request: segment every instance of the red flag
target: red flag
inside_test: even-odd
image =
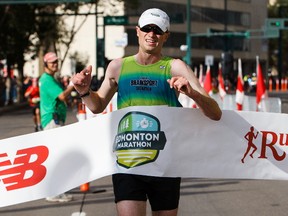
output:
[[[209,95],[211,95],[213,93],[212,90],[212,83],[211,74],[210,67],[208,64],[206,74],[204,82],[204,88]]]
[[[262,99],[266,98],[266,87],[264,81],[263,75],[260,63],[259,62],[259,56],[256,57],[257,69],[257,75],[256,92],[256,97],[257,111],[259,111],[261,107],[262,111],[266,111],[265,105],[266,104],[262,103],[263,105],[261,106]]]
[[[241,59],[238,59],[238,71],[237,84],[236,95],[235,99],[237,107],[237,110],[243,110],[244,93],[244,85],[242,73],[242,66]]]
[[[222,74],[222,70],[221,63],[219,63],[219,66],[218,79],[219,84],[218,85],[219,93],[222,100],[223,100],[223,99],[226,94],[224,83],[223,77]]]

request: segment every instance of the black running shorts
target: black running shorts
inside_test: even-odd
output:
[[[116,203],[123,200],[148,201],[147,200],[148,197],[152,210],[152,211],[171,210],[178,208],[179,201],[180,195],[180,188],[181,178],[177,178],[157,177],[137,175],[127,174],[114,174],[112,177],[114,189],[115,199]]]

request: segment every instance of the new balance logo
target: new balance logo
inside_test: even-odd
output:
[[[15,190],[35,185],[42,181],[46,175],[47,170],[43,164],[46,160],[49,154],[49,149],[45,146],[38,146],[34,147],[18,150],[14,159],[14,161],[9,161],[7,153],[0,153],[0,180],[5,186],[7,191]]]

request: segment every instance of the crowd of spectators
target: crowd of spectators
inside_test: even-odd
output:
[[[20,89],[20,84],[17,76],[15,75],[14,74],[12,69],[8,76],[8,74],[3,67],[0,67],[0,107],[3,106],[9,105],[14,103],[19,102],[20,98],[20,93],[19,95]]]

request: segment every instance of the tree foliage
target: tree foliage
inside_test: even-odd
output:
[[[23,60],[23,55],[29,48],[31,44],[29,39],[30,35],[35,32],[35,26],[31,25],[35,19],[34,6],[28,5],[15,5],[11,6],[8,5],[0,7],[0,30],[1,28],[0,35],[0,59],[6,58],[11,65],[16,63],[21,64]]]
[[[65,19],[68,15],[59,16],[59,13],[64,14],[73,14],[77,15],[81,6],[85,5],[89,7],[89,12],[94,12],[95,8],[95,4],[99,5],[103,4],[110,5],[111,14],[117,12],[117,7],[112,7],[120,2],[124,2],[127,7],[134,8],[138,6],[138,0],[95,0],[95,2],[89,3],[84,3],[48,4],[36,4],[4,5],[0,5],[0,59],[7,59],[8,71],[12,66],[17,64],[19,73],[21,79],[23,76],[24,54],[29,54],[33,59],[48,51],[54,51],[61,55],[59,59],[63,62],[67,56],[70,46],[73,41],[75,35],[79,30],[85,21],[85,16],[81,22],[76,25],[77,16],[74,16],[74,21],[71,28],[65,24]],[[59,53],[60,49],[64,53]]]

